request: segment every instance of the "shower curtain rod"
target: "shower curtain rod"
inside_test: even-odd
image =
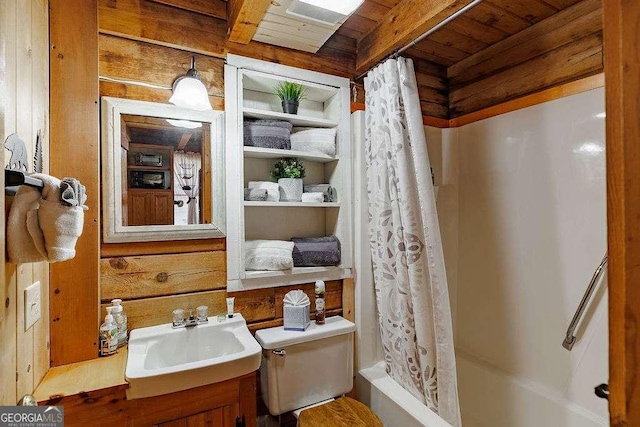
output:
[[[405,46],[379,61],[373,66],[369,68],[363,73],[355,78],[356,81],[361,79],[373,68],[388,58],[396,57],[405,51],[423,40],[446,25],[482,2],[484,0],[475,0],[470,3],[442,21]]]

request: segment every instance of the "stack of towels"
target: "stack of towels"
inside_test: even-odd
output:
[[[244,123],[244,145],[265,148],[291,150],[291,144],[290,135],[292,128],[292,124],[286,121],[270,120],[258,120],[252,121],[246,120]]]
[[[290,142],[291,150],[318,153],[333,156],[336,154],[336,140],[337,128],[314,128],[294,127],[290,135]]]
[[[247,188],[244,189],[244,201],[280,202],[280,193],[278,183],[267,181],[250,181]],[[302,195],[302,202],[314,203],[331,202],[336,201],[336,196],[335,191],[330,184],[308,184],[304,186],[304,192]]]
[[[274,240],[255,240],[251,241],[246,241],[244,250],[245,266],[245,270],[262,270],[273,271],[288,270],[293,268],[293,259],[292,254],[294,246],[294,242]]]
[[[325,154],[331,156],[335,156],[336,152],[336,142],[337,128],[292,127],[292,124],[286,121],[274,120],[245,120],[243,125],[244,135],[244,145],[264,148],[290,150]]]
[[[293,263],[295,267],[337,266],[341,261],[341,245],[339,239],[335,236],[327,236],[325,237],[311,237],[293,238],[291,239],[294,244],[293,253]]]
[[[276,202],[280,201],[280,192],[278,183],[267,181],[250,181],[248,184],[248,188],[244,189],[244,201],[261,201]]]
[[[292,238],[292,241],[268,240],[254,240],[245,242],[244,254],[246,270],[269,271],[275,271],[288,270],[294,267],[338,266],[341,261],[341,247],[339,239],[335,236],[328,236],[324,237],[312,237]]]
[[[330,184],[305,184],[304,187],[304,192],[302,197],[302,201],[325,202],[331,202],[336,201],[335,192]],[[308,194],[307,199],[305,201],[305,194]]]

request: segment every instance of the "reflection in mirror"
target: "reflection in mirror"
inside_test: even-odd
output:
[[[113,209],[104,209],[104,242],[113,242],[184,239],[221,236],[224,205],[222,189],[222,165],[221,112],[207,111],[195,111],[170,105],[103,97],[103,164],[104,206]]]
[[[209,205],[208,200],[210,196],[210,176],[204,172],[210,169],[209,156],[203,149],[203,140],[209,139],[206,123],[193,121],[168,119],[136,115],[122,114],[121,119],[121,148],[127,154],[121,157],[127,161],[122,167],[126,172],[127,179],[123,181],[123,209],[122,218],[124,226],[195,224],[211,223],[211,210],[203,208]]]

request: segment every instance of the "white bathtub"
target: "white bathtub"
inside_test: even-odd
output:
[[[400,386],[390,377],[386,374],[383,360],[382,361],[373,366],[359,371],[357,378],[357,390],[358,398],[376,413],[386,427],[451,427],[450,425]]]
[[[457,351],[458,388],[462,412],[462,420],[464,427],[528,427],[551,426],[574,427],[604,427],[609,425],[607,419],[567,399],[555,391],[530,381],[513,376],[461,351]],[[593,405],[606,405],[606,402],[593,396]]]

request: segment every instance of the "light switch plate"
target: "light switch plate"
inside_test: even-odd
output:
[[[41,318],[41,287],[40,280],[25,288],[24,295],[25,331],[26,331]]]

